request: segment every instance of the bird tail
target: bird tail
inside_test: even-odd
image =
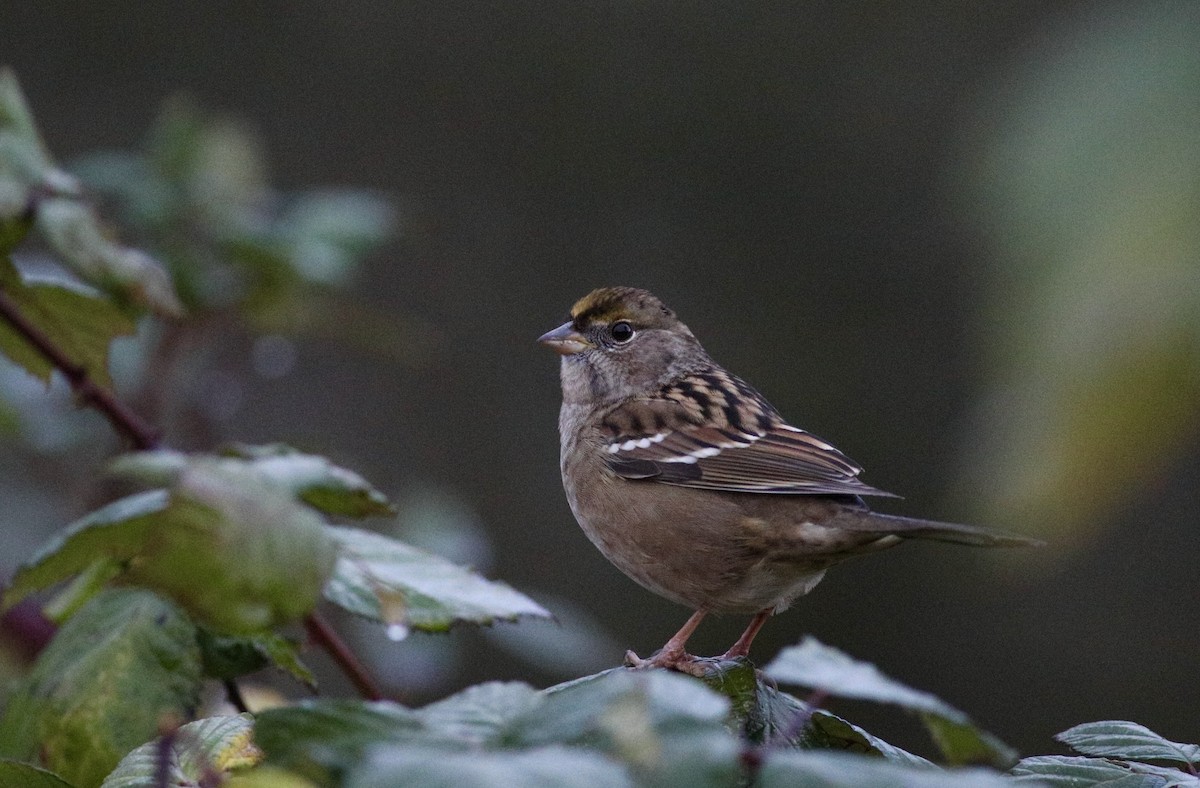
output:
[[[1045,546],[1043,541],[1005,531],[977,526],[928,520],[885,514],[867,510],[859,512],[846,512],[838,517],[834,525],[850,529],[891,534],[904,539],[922,539],[982,547],[1028,547]]]

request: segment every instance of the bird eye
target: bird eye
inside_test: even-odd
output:
[[[635,334],[635,332],[631,324],[627,321],[622,320],[613,324],[610,330],[611,335],[616,342],[625,343],[631,340]]]

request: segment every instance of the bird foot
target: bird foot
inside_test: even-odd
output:
[[[634,651],[630,650],[625,653],[625,665],[633,669],[662,668],[672,670],[701,678],[710,670],[712,661],[689,654],[683,651],[674,651],[660,650],[646,659],[640,658]]]

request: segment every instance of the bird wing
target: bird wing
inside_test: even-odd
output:
[[[770,404],[746,383],[715,366],[686,376],[650,396],[628,401],[610,411],[600,423],[608,442],[605,448],[608,465],[621,477],[703,489],[763,493],[891,496],[857,480],[862,468],[828,443],[807,432],[787,424]]]

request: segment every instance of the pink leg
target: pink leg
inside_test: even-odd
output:
[[[758,612],[751,621],[747,628],[731,648],[723,655],[723,659],[729,659],[748,656],[752,641],[772,613],[772,609],[768,608]]]
[[[692,656],[686,653],[685,648],[688,640],[705,616],[707,611],[703,610],[697,610],[689,618],[678,632],[667,641],[663,648],[647,659],[642,659],[633,652],[629,650],[624,657],[627,665],[638,668],[655,667],[660,667],[688,672],[685,668],[696,659]]]

